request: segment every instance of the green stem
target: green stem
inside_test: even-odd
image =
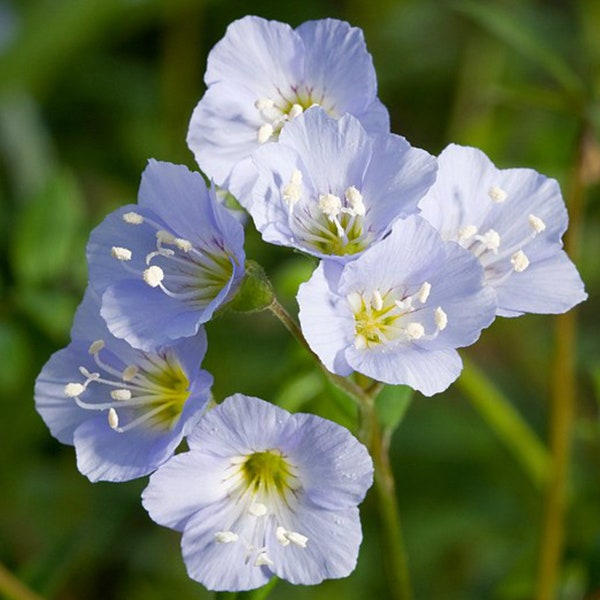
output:
[[[576,384],[575,365],[576,343],[576,311],[571,312],[556,317],[555,346],[552,369],[552,387],[550,423],[550,443],[553,462],[553,467],[546,491],[546,502],[541,542],[536,595],[536,600],[550,600],[555,597],[564,545],[571,446],[571,440],[576,408]],[[582,220],[585,191],[585,166],[588,144],[593,144],[593,135],[584,123],[579,137],[572,184],[568,201],[570,213],[570,227],[565,240],[565,246],[573,261],[577,260],[581,238]]]
[[[7,600],[42,600],[42,597],[31,590],[0,563],[0,595],[7,598]]]
[[[473,362],[463,356],[464,369],[456,384],[462,391],[489,426],[504,443],[524,469],[538,488],[543,489],[549,479],[551,467],[551,459],[547,450],[539,438],[510,402]]]

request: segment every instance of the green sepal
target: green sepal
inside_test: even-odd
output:
[[[267,309],[272,303],[274,299],[274,292],[272,286],[263,269],[259,264],[251,260],[247,260],[245,264],[245,273],[240,286],[236,294],[226,307],[238,312],[255,312]]]

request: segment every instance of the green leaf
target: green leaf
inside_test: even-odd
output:
[[[573,99],[581,100],[584,96],[585,86],[579,76],[563,58],[553,50],[550,40],[541,39],[532,28],[527,26],[527,19],[519,17],[505,7],[496,5],[489,2],[481,2],[473,0],[461,0],[452,4],[454,9],[470,18],[483,28],[522,55],[546,71],[567,94]]]
[[[386,385],[376,398],[376,410],[378,418],[383,428],[392,433],[401,423],[410,404],[414,394],[414,390],[407,386],[396,386]]]
[[[275,403],[279,406],[291,412],[295,412],[299,410],[317,395],[323,391],[324,385],[324,380],[319,372],[313,370],[306,373],[301,373],[299,376],[287,381],[275,399]]]
[[[83,223],[83,198],[73,176],[66,172],[57,172],[49,180],[46,186],[28,202],[22,206],[17,216],[10,244],[12,264],[16,279],[21,283],[35,285],[54,282],[61,277],[71,278],[74,261],[84,261],[84,256],[73,254]]]

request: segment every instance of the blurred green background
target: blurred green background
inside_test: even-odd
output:
[[[390,108],[392,129],[435,155],[450,141],[481,147],[499,167],[531,167],[559,180],[567,197],[576,180],[584,186],[583,210],[574,207],[578,266],[591,298],[578,310],[577,366],[578,394],[564,562],[560,578],[561,599],[600,599],[600,339],[599,335],[600,177],[600,2],[596,0],[499,0],[451,3],[441,0],[305,0],[301,3],[266,0],[0,0],[0,531],[0,561],[42,597],[70,600],[203,599],[210,595],[187,578],[179,550],[179,535],[152,524],[138,501],[145,482],[90,484],[76,469],[73,449],[55,442],[33,408],[33,380],[52,352],[67,344],[72,317],[86,284],[85,246],[90,230],[113,208],[135,200],[141,173],[149,157],[195,166],[185,143],[188,119],[202,92],[206,55],[231,21],[248,13],[297,24],[312,18],[337,17],[363,28],[378,73],[381,100]],[[392,443],[393,461],[416,599],[525,599],[533,597],[544,497],[456,384],[438,398],[416,398]],[[217,399],[238,391],[276,401],[293,409],[312,410],[350,425],[352,415],[315,371],[306,355],[269,314],[250,317],[226,316],[208,325],[209,351],[205,365],[214,375]],[[554,319],[546,315],[497,320],[467,354],[482,367],[544,441],[548,436]],[[364,541],[357,570],[350,578],[311,589],[279,583],[273,598],[385,598],[375,504],[372,494],[363,505]],[[279,248],[267,247],[249,230],[247,254],[264,264],[288,308],[295,311],[294,291],[314,266],[309,260]]]

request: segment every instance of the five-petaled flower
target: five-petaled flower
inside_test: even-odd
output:
[[[215,198],[214,191],[207,188],[200,174],[189,171],[186,167],[151,160],[142,177],[138,204],[125,206],[110,214],[91,234],[87,252],[91,284],[101,296],[101,313],[113,335],[126,340],[132,346],[147,350],[170,344],[181,338],[196,335],[201,324],[207,322],[218,308],[228,301],[238,288],[244,273],[244,234],[242,226]]]
[[[91,480],[124,481],[143,476],[153,471],[171,456],[185,435],[201,417],[209,402],[212,375],[198,367],[208,347],[203,327],[193,336],[156,352],[146,352],[133,348],[110,334],[99,314],[99,304],[94,291],[89,287],[75,317],[70,345],[52,355],[37,378],[35,386],[36,408],[55,437],[64,444],[75,445],[78,469]]]
[[[439,169],[437,181],[421,202],[422,215],[438,229],[444,239],[456,241],[473,253],[484,267],[485,281],[497,294],[497,314],[506,317],[520,316],[524,313],[563,313],[587,298],[583,283],[576,268],[562,248],[561,238],[567,229],[568,219],[566,208],[557,181],[525,168],[498,169],[480,149],[450,144],[439,156]]]
[[[282,130],[278,143],[265,144],[253,153],[253,160],[259,173],[249,210],[256,226],[267,242],[291,246],[318,257],[344,261],[352,259],[387,235],[396,220],[418,212],[418,202],[434,182],[437,167],[435,158],[422,150],[414,148],[402,137],[388,133],[371,134],[350,114],[337,119],[330,118],[321,108],[311,108]]]
[[[257,398],[236,394],[208,412],[188,437],[189,452],[176,455],[152,475],[143,496],[143,504],[155,522],[183,532],[182,549],[189,576],[213,590],[246,590],[264,585],[274,575],[296,584],[316,584],[327,578],[345,577],[354,569],[362,537],[358,507],[372,481],[372,461],[366,449],[343,427],[314,415],[293,414]]]
[[[230,24],[224,37],[209,54],[205,76],[207,91],[193,112],[188,133],[187,141],[201,169],[220,186],[225,187],[245,205],[249,202],[248,194],[254,177],[254,170],[250,158],[252,151],[261,144],[277,139],[284,125],[315,104],[320,106],[335,118],[348,112],[358,118],[369,132],[389,132],[389,117],[386,109],[377,97],[377,82],[371,56],[367,51],[362,31],[342,21],[331,19],[306,22],[294,30],[287,24],[252,16],[247,16]]]
[[[303,333],[310,346],[330,371],[346,377],[356,370],[376,380],[392,384],[406,384],[428,396],[443,391],[459,376],[462,365],[456,348],[467,346],[476,341],[481,331],[493,321],[495,312],[494,293],[484,285],[482,269],[475,258],[457,244],[443,241],[435,229],[420,217],[410,217],[396,223],[388,237],[363,253],[359,258],[342,266],[330,261],[322,262],[309,281],[301,285],[298,294],[299,316]]]

